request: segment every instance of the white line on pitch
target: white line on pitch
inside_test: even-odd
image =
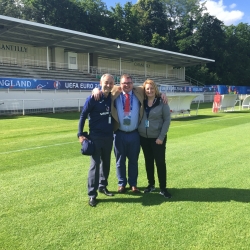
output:
[[[0,152],[0,155],[5,154],[13,153],[18,152],[26,151],[29,150],[33,150],[38,149],[51,147],[55,146],[59,146],[69,144],[79,142],[77,141],[75,142],[69,142],[57,144],[48,145],[44,146],[35,147],[31,148],[27,148],[23,149],[10,151],[4,152]]]

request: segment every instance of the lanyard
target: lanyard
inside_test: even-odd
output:
[[[153,108],[157,100],[157,98],[155,98],[151,107],[148,106],[148,101],[146,100],[144,100],[144,104],[145,110],[147,116],[147,120],[148,119],[150,111],[151,111],[151,108]]]
[[[102,93],[102,98],[100,102],[98,103],[102,103],[103,102],[105,106],[106,111],[110,114],[108,115],[111,116],[111,102],[109,106],[108,102],[111,100],[107,98],[109,98],[109,94],[105,99],[103,94]]]

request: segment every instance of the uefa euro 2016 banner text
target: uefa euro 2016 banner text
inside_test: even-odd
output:
[[[99,87],[99,82],[88,82],[82,81],[84,82],[73,81],[55,80],[35,79],[15,78],[0,78],[0,88],[11,89],[65,89],[70,89],[87,90],[91,90],[96,87]]]

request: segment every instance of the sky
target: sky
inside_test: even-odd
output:
[[[245,23],[250,24],[250,0],[206,0],[206,5],[207,9],[210,14],[211,15],[216,17],[220,20],[224,22],[225,25],[236,25],[241,22]],[[103,0],[101,1],[105,2],[108,8],[111,6],[114,7],[116,3],[120,3],[122,6],[127,2],[132,2],[132,4],[136,4],[137,0]],[[199,1],[204,3],[204,0]]]

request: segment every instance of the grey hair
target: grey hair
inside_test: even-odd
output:
[[[103,74],[100,80],[100,81],[104,81],[103,80],[106,76],[110,76],[114,81],[114,79],[113,75],[112,75],[108,73],[104,74]]]

